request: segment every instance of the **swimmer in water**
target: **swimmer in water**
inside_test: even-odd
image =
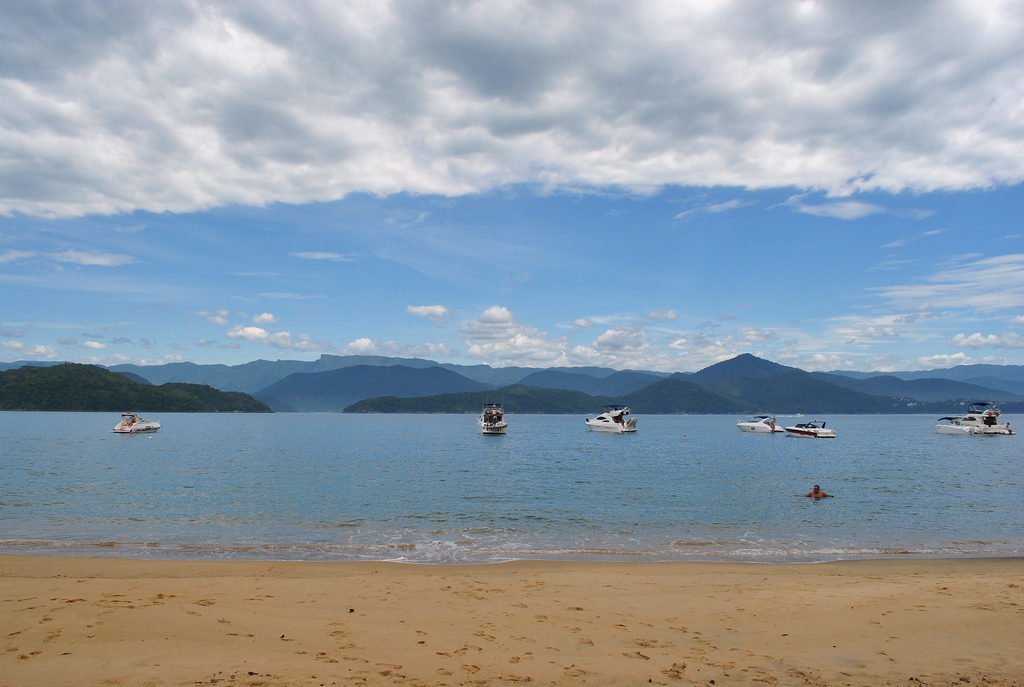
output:
[[[823,491],[821,491],[819,485],[814,485],[812,491],[804,495],[807,497],[818,498],[830,498],[834,496],[828,494]]]

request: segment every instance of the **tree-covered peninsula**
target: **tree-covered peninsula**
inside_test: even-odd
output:
[[[158,386],[140,383],[123,375],[95,365],[67,363],[50,367],[26,367],[0,372],[0,410],[42,411],[141,412],[272,412],[268,406],[245,393],[220,391],[206,385],[179,383],[168,383]]]

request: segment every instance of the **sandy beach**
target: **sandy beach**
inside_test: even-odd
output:
[[[799,565],[660,563],[519,562],[481,566],[432,566],[373,563],[172,562],[58,557],[0,556],[0,629],[5,647],[0,660],[0,682],[4,687],[52,685],[496,685],[518,682],[569,685],[697,684],[902,685],[1024,684],[1024,559],[882,560]]]

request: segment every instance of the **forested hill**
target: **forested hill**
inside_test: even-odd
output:
[[[181,383],[167,383],[160,386],[139,383],[125,376],[98,366],[72,363],[67,363],[50,367],[26,367],[0,372],[0,410],[122,412],[271,412],[270,408],[247,394],[239,392],[224,392],[205,385]]]

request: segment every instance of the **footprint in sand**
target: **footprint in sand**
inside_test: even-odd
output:
[[[686,667],[686,663],[678,663],[674,662],[670,668],[661,670],[661,673],[672,679],[683,680],[683,672]]]

